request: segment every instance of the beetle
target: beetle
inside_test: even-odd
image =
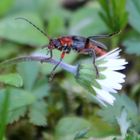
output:
[[[44,32],[44,31],[37,27],[37,26],[27,19],[22,17],[20,17],[15,19],[20,19],[24,20],[29,23],[33,26],[48,38],[50,44],[43,46],[43,48],[47,48],[50,53],[50,57],[47,59],[51,59],[53,57],[53,53],[52,50],[55,49],[56,49],[62,52],[60,58],[59,62],[56,64],[52,70],[51,75],[51,79],[53,78],[54,74],[54,73],[56,69],[62,61],[64,59],[65,55],[70,53],[73,50],[77,52],[77,53],[84,54],[91,54],[93,59],[93,64],[95,68],[96,72],[96,75],[98,78],[99,74],[98,69],[95,63],[96,57],[97,56],[101,56],[107,53],[107,47],[102,43],[98,41],[95,40],[98,39],[102,39],[111,37],[118,33],[119,32],[115,32],[107,35],[102,35],[92,36],[86,37],[73,35],[67,36],[62,36],[54,39],[49,37],[47,33]]]

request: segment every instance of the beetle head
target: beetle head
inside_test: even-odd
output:
[[[52,49],[57,48],[60,46],[61,46],[60,41],[57,39],[50,39],[49,46],[48,44],[48,49]]]

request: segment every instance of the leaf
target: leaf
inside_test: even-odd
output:
[[[18,87],[21,87],[23,85],[23,81],[21,76],[17,73],[12,73],[8,74],[0,75],[0,82],[6,84]]]
[[[104,24],[100,18],[98,14],[99,10],[99,8],[97,7],[85,7],[87,8],[83,8],[74,13],[73,15],[70,22],[70,28],[69,33],[71,34],[87,36],[96,35],[106,31],[107,29]]]
[[[33,96],[29,93],[24,91],[24,90],[14,88],[10,88],[9,92],[10,96],[9,106],[8,115],[8,122],[11,123],[18,120],[21,116],[24,116],[26,112],[27,106],[33,104],[31,103],[35,102],[35,100],[34,96]],[[5,95],[5,90],[0,90],[0,108],[1,106],[1,105],[4,99]]]
[[[18,43],[31,45],[34,46],[38,46],[46,44],[48,40],[47,40],[45,36],[43,35],[36,29],[31,25],[25,21],[23,20],[15,20],[15,18],[20,17],[24,17],[31,21],[32,22],[37,26],[43,30],[43,26],[42,22],[40,18],[37,14],[27,12],[29,13],[20,13],[1,19],[0,26],[0,37],[9,40],[11,40]]]
[[[62,118],[58,123],[56,127],[55,135],[57,140],[70,140],[74,139],[74,138],[78,132],[82,131],[83,130],[91,127],[90,121],[89,123],[87,120],[81,118],[75,117],[64,117],[66,118]]]
[[[91,130],[92,136],[97,137],[106,137],[110,135],[116,135],[118,132],[118,127],[117,127],[113,125],[111,125],[106,122],[101,119],[103,118],[101,118],[96,115],[95,116],[91,116],[92,129]]]
[[[140,135],[136,132],[134,131],[130,131],[126,136],[124,140],[140,140]]]
[[[42,84],[38,86],[33,89],[33,94],[37,99],[41,99],[49,95],[48,87],[48,83],[44,83],[46,84]],[[47,81],[46,80],[46,82],[47,82]]]
[[[13,43],[9,43],[5,42],[7,43],[1,43],[0,46],[0,59],[4,59],[3,60],[8,58],[9,56],[17,54],[19,50],[19,46],[18,46]]]
[[[128,19],[129,17],[129,22],[132,27],[137,31],[140,33],[140,27],[139,29],[140,21],[140,20],[137,19],[140,19],[140,1],[138,0],[127,0],[127,10],[129,15]]]
[[[134,34],[128,37],[123,41],[123,45],[125,46],[126,53],[131,54],[135,54],[139,56],[140,54],[140,34],[136,35],[138,34]]]
[[[39,7],[41,8],[39,3],[43,2],[41,1],[43,0],[34,2],[34,0],[29,0],[31,1],[25,0],[15,0],[15,2],[12,8],[12,12],[16,12],[14,13],[20,12],[18,13],[22,12],[26,12],[24,11],[31,12],[29,11],[35,12],[39,12],[37,11]]]
[[[11,88],[10,95],[11,93],[10,104],[10,108],[9,109],[10,111],[18,109],[26,106],[30,105],[36,101],[36,98],[30,93],[21,89]]]
[[[47,30],[49,35],[50,33],[51,37],[53,34],[53,36],[57,36],[61,34],[62,35],[66,34],[65,33],[65,27],[64,23],[65,25],[64,18],[59,16],[60,15],[54,15],[50,17],[48,23]]]
[[[117,121],[120,127],[120,130],[123,137],[125,137],[127,133],[127,131],[129,128],[131,124],[130,125],[130,121],[128,121],[127,115],[128,117],[127,111],[126,113],[125,109],[123,109],[121,115],[117,117]]]
[[[116,116],[117,117],[119,117],[121,114],[123,108],[127,111],[128,117],[128,119],[132,122],[131,125],[135,125],[139,122],[138,119],[138,109],[134,101],[130,99],[130,98],[123,94],[124,95],[115,95],[116,99],[116,101],[115,101],[113,106],[109,105],[107,106],[109,107],[104,108],[99,111],[99,114],[103,119],[105,121],[112,124],[117,124]]]
[[[75,135],[74,140],[79,140],[77,139],[85,138],[87,133],[88,133],[89,129],[90,128],[85,128],[87,129],[84,129],[80,131]]]
[[[64,9],[65,8],[62,8],[61,2],[57,0],[45,1],[47,0],[40,0],[42,1],[37,1],[36,4],[38,7],[39,11],[42,15],[44,18],[45,20],[47,17],[48,21],[50,21],[52,17],[56,16],[60,18],[61,20],[61,18],[65,18],[69,16],[69,11]],[[33,0],[32,4],[34,2]],[[53,23],[56,24],[58,23]],[[55,31],[55,28],[54,29]]]
[[[11,111],[9,111],[7,122],[10,124],[15,122],[19,120],[21,118],[19,117],[24,117],[27,111],[27,106],[23,106],[22,108],[17,108]]]
[[[128,18],[127,14],[125,6],[126,6],[126,0],[113,0],[109,1],[105,0],[99,0],[99,2],[102,8],[102,12],[101,10],[100,13],[99,13],[102,19],[108,28],[109,29],[112,31],[118,31],[124,29],[125,25],[126,27],[127,21],[127,16]]]
[[[17,69],[21,76],[22,76],[25,88],[26,89],[31,90],[32,89],[35,82],[37,78],[39,70],[39,67],[37,63],[35,62],[22,62],[24,63],[20,63],[17,65]]]
[[[7,13],[10,9],[14,1],[15,0],[1,0],[0,5],[0,16],[2,16]]]
[[[30,107],[29,114],[29,118],[30,122],[34,124],[35,125],[41,126],[45,126],[47,123],[46,117],[47,115],[47,106],[45,102],[46,101],[40,100],[42,101],[38,101],[31,105]]]

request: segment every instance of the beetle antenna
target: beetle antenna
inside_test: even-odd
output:
[[[43,34],[50,40],[52,39],[42,30],[30,21],[28,19],[21,17],[17,17],[19,18],[15,18],[16,20],[20,19],[25,21],[32,25],[34,27]]]

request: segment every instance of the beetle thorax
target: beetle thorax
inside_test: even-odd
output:
[[[69,53],[71,49],[72,45],[72,43],[73,43],[71,38],[67,37],[61,37],[61,38],[50,40],[52,41],[48,44],[54,45],[52,47],[53,50],[54,48],[60,51],[62,51],[66,53]]]
[[[59,40],[62,46],[66,46],[71,47],[73,43],[73,41],[71,37],[62,37],[60,38],[59,39]]]

